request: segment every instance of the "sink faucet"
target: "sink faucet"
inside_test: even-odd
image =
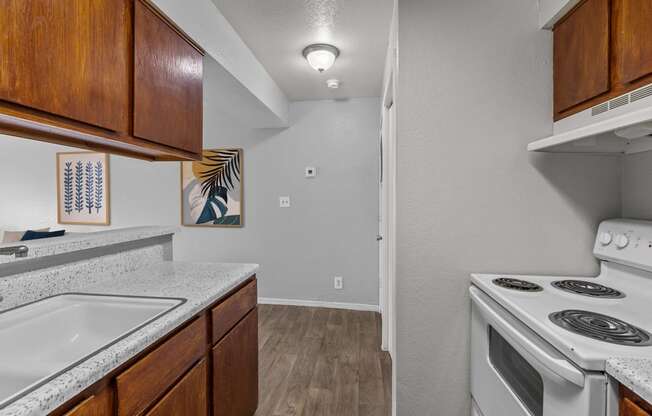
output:
[[[15,255],[16,258],[22,258],[27,256],[29,251],[28,247],[24,245],[18,245],[20,246],[16,246],[4,247],[0,248],[0,255]]]

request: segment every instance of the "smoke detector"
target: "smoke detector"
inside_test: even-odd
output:
[[[338,89],[340,84],[340,81],[336,79],[330,79],[326,81],[327,87],[331,89]]]

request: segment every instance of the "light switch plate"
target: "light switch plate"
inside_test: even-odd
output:
[[[291,206],[290,197],[288,196],[283,196],[279,197],[279,206],[282,208],[288,208]]]
[[[343,277],[339,276],[335,276],[334,279],[334,288],[337,290],[342,290],[343,288]]]
[[[308,178],[312,178],[316,177],[317,172],[315,167],[306,167],[305,170],[305,177]]]

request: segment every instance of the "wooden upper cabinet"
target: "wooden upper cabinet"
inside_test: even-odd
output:
[[[617,52],[620,64],[620,75],[622,83],[626,84],[631,83],[652,74],[652,2],[648,0],[614,0],[617,8]]]
[[[200,160],[202,146],[202,50],[178,28],[145,0],[0,0],[0,133],[87,149],[149,160]]]
[[[199,154],[202,150],[203,67],[202,60],[202,53],[149,6],[140,1],[136,0],[135,5],[134,48],[134,136],[157,143]]]
[[[554,27],[554,105],[555,119],[559,119],[563,112],[610,91],[610,0],[587,0],[582,3]]]
[[[43,0],[0,0],[0,99],[16,104],[91,125],[114,131],[127,131],[129,127],[130,21],[132,17],[129,0],[67,0],[63,1]]]

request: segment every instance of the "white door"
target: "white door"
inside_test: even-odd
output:
[[[387,263],[386,246],[386,216],[387,192],[386,169],[387,164],[386,155],[387,139],[389,132],[388,128],[389,124],[388,110],[383,107],[383,116],[379,146],[379,222],[377,239],[378,243],[379,257],[379,302],[380,312],[382,316],[382,342],[381,349],[385,351],[389,350],[388,339],[388,322],[387,318],[388,304],[387,306],[388,295],[387,272],[386,267]]]
[[[395,277],[395,191],[396,169],[395,157],[396,153],[396,141],[395,108],[392,101],[388,101],[383,108],[383,124],[381,141],[382,145],[382,161],[381,165],[382,171],[380,186],[380,227],[379,237],[383,238],[379,241],[381,290],[380,297],[380,307],[382,315],[382,349],[389,352],[393,359],[395,350],[395,290],[396,286]]]

